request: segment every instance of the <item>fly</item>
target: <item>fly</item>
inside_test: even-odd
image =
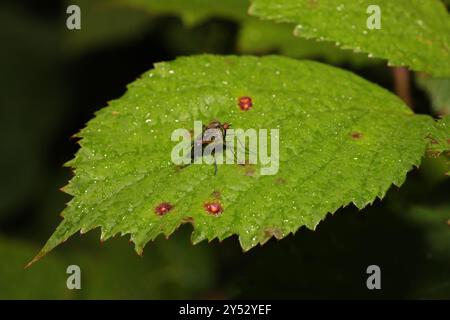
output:
[[[190,159],[190,163],[181,166],[181,168],[185,168],[194,162],[198,157],[202,157],[204,152],[205,148],[211,145],[212,147],[215,143],[218,147],[219,146],[218,150],[227,150],[226,137],[227,139],[227,130],[231,128],[231,124],[226,122],[222,123],[216,120],[211,122],[207,125],[203,125],[202,130],[202,134],[198,136],[193,140],[191,144]],[[215,157],[214,158],[214,175],[217,175],[218,168]],[[236,161],[237,160],[235,152],[230,147],[229,149],[233,155]],[[211,151],[211,156],[215,156],[216,148]],[[238,138],[238,142],[242,145],[242,144]],[[248,151],[244,146],[244,150]]]

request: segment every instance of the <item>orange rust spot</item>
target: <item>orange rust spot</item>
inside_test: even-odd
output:
[[[355,131],[351,133],[351,135],[352,139],[357,140],[361,139],[363,135],[361,134],[363,133]]]
[[[113,111],[110,113],[114,116],[119,115],[119,112],[115,111]]]

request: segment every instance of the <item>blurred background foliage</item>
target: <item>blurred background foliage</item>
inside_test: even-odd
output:
[[[23,269],[57,225],[68,196],[58,190],[71,178],[71,171],[61,166],[72,157],[78,147],[70,137],[86,124],[94,112],[125,92],[126,85],[159,61],[173,59],[177,56],[201,53],[236,54],[282,54],[296,58],[311,58],[350,70],[390,90],[394,90],[393,72],[384,61],[372,60],[361,54],[337,50],[332,44],[294,38],[291,27],[278,25],[247,17],[245,0],[233,0],[228,3],[205,0],[186,1],[176,0],[155,1],[141,0],[13,1],[5,0],[0,5],[1,72],[0,81],[1,178],[0,191],[0,299],[85,299],[100,298],[125,299],[204,298],[208,299],[257,298],[450,298],[450,180],[445,176],[447,156],[425,159],[421,168],[413,170],[400,190],[393,187],[385,198],[360,212],[352,206],[342,209],[322,222],[316,231],[303,229],[280,241],[273,240],[244,254],[235,238],[192,246],[188,238],[192,228],[186,225],[169,240],[161,238],[147,246],[143,257],[137,257],[127,239],[114,239],[100,244],[98,230],[72,239],[28,270]],[[417,112],[439,115],[449,113],[449,79],[430,79],[425,75],[413,75],[411,94]],[[79,4],[82,11],[82,30],[69,32],[65,24],[67,4]],[[380,265],[382,272],[382,291],[369,291],[366,287],[366,267],[371,264]],[[69,291],[66,287],[66,267],[72,264],[80,265],[82,272],[82,290]],[[179,8],[182,2],[190,4]]]

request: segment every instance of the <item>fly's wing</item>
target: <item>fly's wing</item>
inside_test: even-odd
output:
[[[191,163],[193,163],[195,159],[202,156],[204,145],[204,138],[203,136],[205,131],[205,127],[203,124],[203,130],[202,134],[198,136],[192,141],[191,146],[190,159],[191,157]]]

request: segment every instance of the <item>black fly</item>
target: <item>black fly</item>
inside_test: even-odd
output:
[[[188,164],[182,166],[183,169],[193,163],[197,157],[203,156],[203,152],[205,148],[209,145],[214,144],[222,145],[222,150],[226,148],[226,137],[227,131],[232,125],[228,123],[222,123],[218,121],[213,121],[207,125],[203,125],[202,131],[201,135],[198,136],[192,141],[190,154],[191,162]],[[214,159],[214,168],[215,166],[214,175],[218,174],[217,173],[217,164]],[[211,155],[215,156],[215,148]]]

